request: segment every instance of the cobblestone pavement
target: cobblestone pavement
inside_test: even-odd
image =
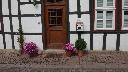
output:
[[[87,52],[84,56],[80,58],[77,56],[76,55],[71,57],[66,57],[65,58],[64,53],[58,53],[60,54],[54,53],[56,54],[51,53],[47,53],[47,54],[44,53],[36,57],[31,58],[27,55],[20,55],[18,51],[16,50],[0,50],[0,72],[128,72],[128,52],[116,51],[91,51]]]
[[[128,72],[128,69],[110,69],[112,68],[106,69],[96,69],[90,68],[92,69],[82,68],[38,68],[24,67],[11,67],[9,68],[4,68],[0,69],[0,72]]]

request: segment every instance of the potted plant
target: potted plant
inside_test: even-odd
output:
[[[85,50],[87,45],[86,41],[83,40],[85,39],[79,39],[77,40],[76,40],[75,44],[75,48],[76,48],[78,52],[78,56],[81,56],[79,57],[83,56],[84,52],[84,50]]]
[[[65,44],[64,48],[66,56],[71,57],[71,56],[75,51],[76,50],[73,44],[69,42]]]
[[[33,42],[27,42],[29,43],[24,43],[23,49],[24,47],[24,53],[28,54],[30,57],[33,57],[38,55],[38,50],[39,52],[37,45]]]

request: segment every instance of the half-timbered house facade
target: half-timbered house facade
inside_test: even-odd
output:
[[[40,49],[44,50],[45,49],[62,49],[64,45],[67,41],[71,41],[72,43],[76,43],[75,42],[79,37],[84,39],[87,43],[87,49],[90,50],[115,50],[128,51],[128,22],[128,0],[0,0],[0,48],[3,49],[19,49],[19,46],[17,40],[18,35],[19,37],[18,31],[19,25],[22,25],[23,30],[25,39],[25,41],[32,41],[36,43]],[[83,23],[83,27],[84,29],[79,34],[76,30],[76,23],[78,19]]]

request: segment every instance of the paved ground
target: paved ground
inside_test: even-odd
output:
[[[83,56],[84,57],[79,58],[78,56],[66,57],[65,58],[64,53],[44,53],[38,56],[30,59],[28,55],[20,55],[18,51],[16,50],[0,50],[0,72],[128,72],[128,52],[114,51],[90,51]]]

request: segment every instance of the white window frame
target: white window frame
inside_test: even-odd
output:
[[[95,5],[95,19],[94,23],[95,21],[94,26],[94,30],[115,30],[115,9],[116,11],[115,4],[115,0],[113,0],[113,6],[107,6],[107,0],[103,0],[103,7],[97,7],[97,0],[96,0]],[[112,11],[113,12],[112,21],[112,28],[106,28],[106,19],[107,21],[106,16],[106,12],[108,11]],[[103,11],[103,28],[97,28],[97,19],[98,21],[97,16],[97,11]]]
[[[128,6],[124,6],[124,1],[126,0],[122,0],[122,30],[128,30],[128,27],[124,27],[124,11],[128,11]]]

